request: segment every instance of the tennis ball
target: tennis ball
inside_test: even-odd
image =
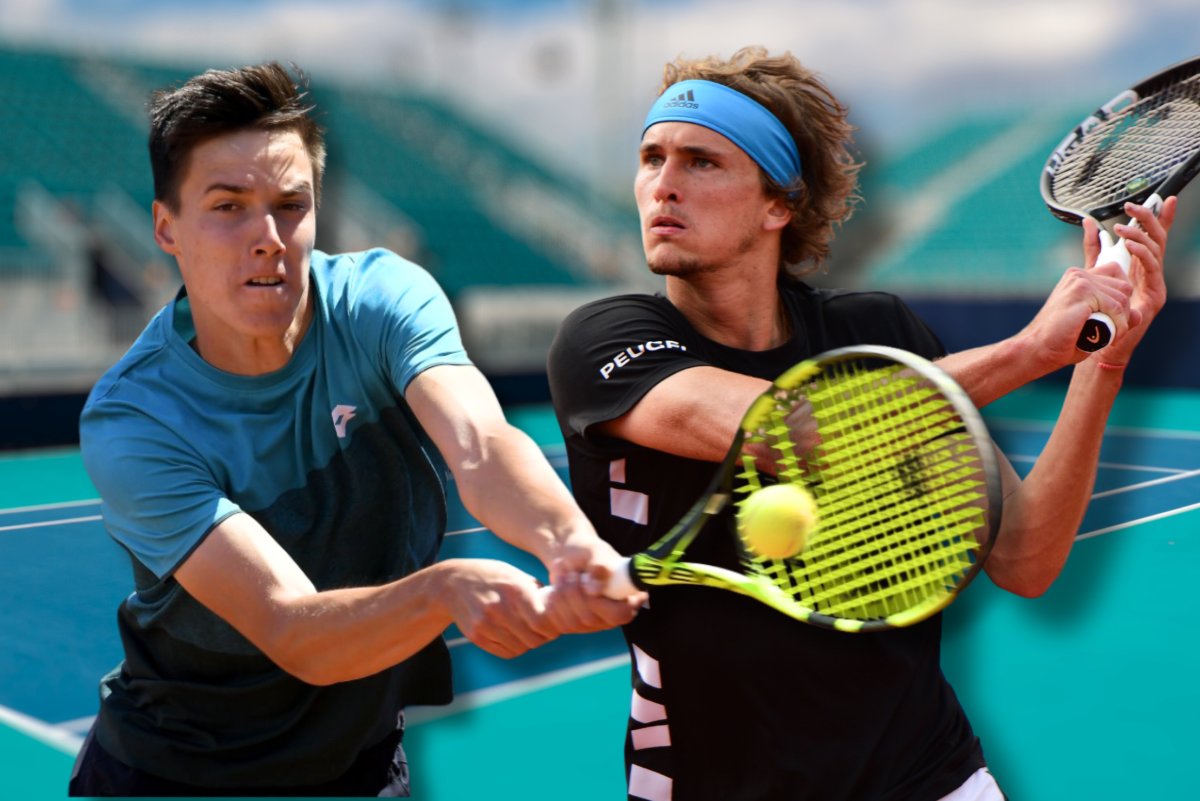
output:
[[[812,495],[804,488],[795,484],[778,484],[758,489],[741,502],[737,514],[738,530],[746,546],[756,554],[773,559],[781,559],[795,556],[805,549],[810,535],[818,523],[818,511]]]

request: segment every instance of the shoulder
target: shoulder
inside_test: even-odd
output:
[[[322,314],[333,328],[348,330],[352,338],[368,343],[377,343],[399,333],[408,338],[415,333],[457,331],[457,323],[452,305],[436,279],[424,268],[384,248],[335,255],[313,252],[312,273]]]
[[[945,354],[944,347],[934,332],[898,295],[883,291],[815,288],[799,283],[786,290],[800,306],[799,313],[816,327],[811,333],[818,338],[823,349],[853,345],[874,344],[898,347],[932,359]]]
[[[784,291],[803,304],[824,309],[827,313],[850,314],[862,312],[881,312],[894,313],[899,310],[907,308],[900,297],[888,292],[873,290],[859,290],[839,288],[818,288],[799,282],[783,284]]]
[[[168,307],[159,312],[125,354],[99,378],[86,399],[81,414],[81,430],[102,413],[126,407],[147,409],[165,403],[178,392],[187,391],[170,374],[173,361],[171,357],[172,339],[171,319]]]
[[[676,332],[686,325],[679,313],[663,296],[643,294],[623,294],[592,301],[577,308],[566,316],[560,325],[551,345],[551,354],[575,351],[580,348],[590,351],[598,348],[602,351],[650,338],[661,339],[677,339]]]
[[[592,301],[577,308],[565,317],[560,327],[560,332],[572,332],[580,329],[595,330],[599,329],[618,330],[635,321],[658,322],[674,324],[678,313],[666,298],[658,295],[640,294],[623,294]]]
[[[423,267],[383,248],[337,254],[314,251],[311,260],[311,272],[323,299],[332,305],[342,301],[353,303],[365,303],[411,293],[440,294],[440,288],[431,274]]]
[[[567,320],[582,320],[613,317],[659,316],[666,313],[673,308],[668,300],[664,296],[640,293],[630,293],[611,296],[588,302],[577,308],[567,316]]]

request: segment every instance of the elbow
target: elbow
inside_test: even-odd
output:
[[[323,660],[306,655],[290,653],[285,650],[274,653],[265,652],[268,657],[279,667],[293,677],[307,684],[318,686],[329,686],[347,679],[337,674],[326,664],[322,664]]]
[[[989,563],[988,574],[994,584],[1000,588],[1021,598],[1035,599],[1044,595],[1052,586],[1060,571],[1032,569],[1028,566],[1018,568],[1012,565]]]
[[[307,684],[315,686],[328,686],[339,683],[345,679],[321,667],[302,660],[294,661],[290,666],[280,665],[285,671],[295,678]]]
[[[1025,581],[1010,583],[1006,585],[1002,585],[1003,589],[1019,597],[1027,599],[1035,599],[1040,597],[1046,593],[1050,587],[1052,583],[1051,581]]]

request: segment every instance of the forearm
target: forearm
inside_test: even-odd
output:
[[[1076,366],[1058,421],[1034,466],[1016,491],[1005,499],[1000,535],[986,569],[996,585],[1023,596],[1036,596],[1046,591],[1059,574],[1065,564],[1091,497],[1106,421],[1121,384],[1122,373],[1098,367],[1094,360]]]
[[[505,423],[493,433],[483,435],[469,447],[473,456],[455,469],[455,478],[464,506],[480,521],[504,540],[535,555],[547,566],[557,557],[566,541],[577,532],[592,533],[592,528],[575,503],[569,491],[535,442],[523,432]]]
[[[327,684],[371,675],[416,653],[454,621],[455,595],[471,576],[462,560],[449,560],[383,585],[320,591],[282,548],[250,515],[238,514],[226,519],[215,528],[175,572],[175,578],[191,596],[226,621],[285,670],[310,683]]]
[[[259,637],[260,648],[283,669],[310,684],[326,685],[356,679],[377,673],[413,656],[442,633],[454,621],[442,598],[452,582],[453,562],[442,562],[384,586],[305,592],[277,590],[269,600],[270,622]]]
[[[742,418],[753,401],[770,387],[769,381],[708,366],[698,366],[680,371],[657,384],[626,414],[603,425],[603,433],[645,447],[686,458],[717,463],[724,459],[737,432]]]
[[[948,373],[967,393],[976,407],[982,408],[1009,393],[1048,374],[1062,365],[1044,360],[1042,351],[1025,337],[1018,335],[996,343],[950,354],[937,361],[937,365]]]

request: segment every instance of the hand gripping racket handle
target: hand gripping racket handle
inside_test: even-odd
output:
[[[603,595],[613,600],[624,600],[641,591],[632,581],[632,563],[630,557],[622,557],[613,567],[613,571],[601,591]],[[549,585],[538,588],[539,603],[544,607],[548,602],[555,589],[554,585]],[[589,575],[585,575],[582,580],[589,583],[594,582]]]
[[[1094,352],[1108,345],[1115,335],[1115,325],[1109,316],[1102,312],[1095,312],[1089,316],[1082,328],[1076,344],[1077,349],[1086,352]],[[1103,247],[1096,260],[1096,264],[1117,263],[1124,273],[1128,275],[1131,259],[1124,237],[1115,241],[1106,229],[1101,228],[1099,235]],[[1153,194],[1143,203],[1157,216],[1162,208],[1163,200],[1158,194]],[[1129,224],[1136,225],[1137,221],[1131,217]]]

